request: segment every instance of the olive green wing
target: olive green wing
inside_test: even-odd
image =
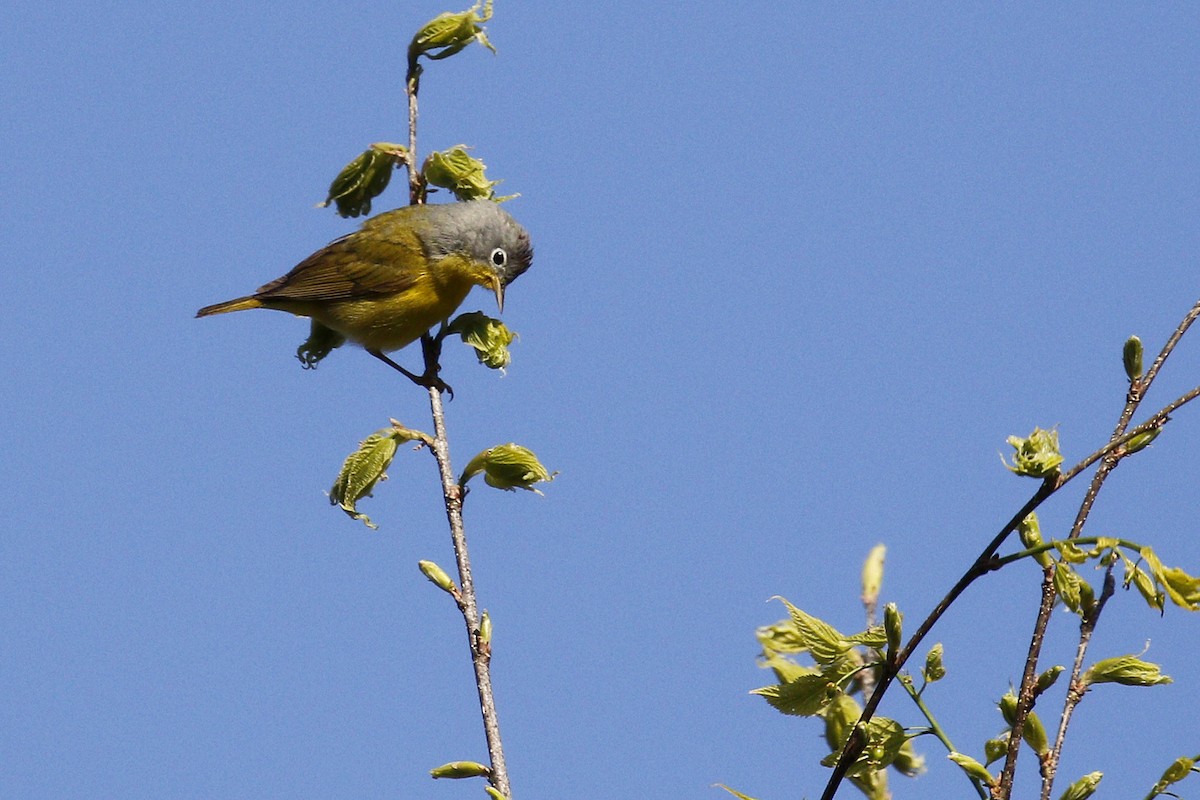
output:
[[[285,275],[259,288],[254,297],[260,300],[288,300],[304,302],[348,300],[400,293],[411,287],[424,269],[425,258],[419,245],[408,238],[385,238],[359,231],[336,240],[307,258]]]

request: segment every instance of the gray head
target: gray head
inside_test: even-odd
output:
[[[533,255],[532,246],[528,232],[493,200],[474,200],[473,201],[426,205],[422,207],[434,223],[425,235],[424,245],[430,256],[435,258],[452,253],[464,253],[474,258],[491,264],[496,271],[502,286],[506,286],[530,267]]]

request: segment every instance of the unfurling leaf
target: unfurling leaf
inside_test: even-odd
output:
[[[751,694],[762,696],[774,708],[784,714],[799,716],[816,716],[833,699],[841,693],[837,686],[826,677],[819,674],[801,675],[787,683],[774,685],[752,690]]]
[[[432,442],[431,438],[424,433],[408,429],[393,421],[393,426],[375,432],[361,442],[357,450],[347,456],[329,494],[331,504],[340,506],[351,518],[363,521],[370,529],[378,528],[366,515],[358,512],[355,504],[364,497],[369,497],[377,482],[386,478],[386,472],[392,461],[399,444],[410,441]]]
[[[1055,565],[1053,580],[1055,589],[1067,607],[1073,612],[1080,613],[1082,604],[1082,589],[1083,581],[1068,564],[1060,562]]]
[[[1143,346],[1139,337],[1132,335],[1125,343],[1123,349],[1123,364],[1127,377],[1131,383],[1141,378],[1143,374]]]
[[[463,761],[446,763],[431,770],[431,777],[435,779],[444,778],[458,779],[490,776],[491,772],[490,768],[483,764],[477,762]]]
[[[418,72],[417,60],[422,56],[436,61],[458,53],[473,41],[477,41],[494,53],[495,49],[488,40],[482,24],[492,17],[492,0],[486,0],[486,3],[478,2],[464,12],[445,12],[426,23],[415,35],[408,49],[409,73]]]
[[[942,643],[938,642],[928,652],[922,674],[926,683],[932,683],[942,679],[946,674],[943,659],[944,649]]]
[[[956,764],[970,777],[980,782],[989,787],[995,784],[995,780],[986,767],[975,759],[967,755],[956,752],[952,752],[948,754],[948,758]]]
[[[474,349],[480,363],[492,369],[505,369],[511,362],[508,346],[515,340],[516,334],[509,330],[501,321],[477,311],[462,314],[455,318],[447,328],[447,333],[459,335],[463,342]]]
[[[373,144],[343,168],[330,185],[327,199],[318,206],[327,208],[331,203],[336,204],[338,214],[343,217],[356,217],[370,213],[372,200],[385,190],[396,167],[408,162],[408,149],[398,144],[382,142]]]
[[[1018,531],[1021,542],[1028,550],[1037,547],[1044,543],[1040,533],[1040,524],[1036,513],[1032,512],[1018,524]],[[1049,566],[1053,559],[1048,552],[1040,552],[1033,557],[1042,568]]]
[[[1086,800],[1092,796],[1096,790],[1104,774],[1097,771],[1085,775],[1070,785],[1061,796],[1059,800]]]
[[[304,369],[312,369],[331,352],[345,343],[345,337],[313,319],[310,328],[309,338],[297,348],[296,354]]]
[[[1007,443],[1015,449],[1012,466],[1005,462],[1006,468],[1019,475],[1043,479],[1058,474],[1063,458],[1059,450],[1058,436],[1057,431],[1035,428],[1029,437],[1024,439],[1016,436],[1007,437]]]
[[[513,195],[501,198],[495,198],[494,188],[502,182],[487,180],[485,162],[471,156],[466,145],[457,145],[449,149],[433,152],[428,156],[422,169],[422,174],[427,184],[449,189],[459,201],[479,199],[491,199],[501,203],[518,195]]]
[[[902,629],[903,615],[895,603],[888,603],[885,607],[884,618],[888,658],[893,658],[902,645]]]
[[[882,583],[884,571],[884,563],[886,552],[886,546],[881,543],[872,548],[864,562],[861,575],[862,589],[862,601],[865,605],[874,606],[877,602]]]
[[[1164,793],[1168,787],[1181,781],[1195,770],[1195,763],[1200,757],[1198,756],[1193,758],[1183,757],[1176,759],[1164,772],[1147,797],[1148,800]]]
[[[1044,692],[1054,685],[1058,678],[1065,668],[1061,665],[1056,665],[1041,673],[1037,679],[1035,687],[1035,696]]]
[[[541,494],[534,486],[538,483],[551,481],[557,473],[551,474],[538,460],[534,453],[526,448],[511,442],[482,451],[471,460],[460,477],[459,484],[463,486],[473,477],[482,472],[486,483],[495,488],[511,491],[519,488]]]
[[[823,621],[802,611],[783,598],[778,598],[783,602],[789,613],[800,638],[818,664],[829,666],[851,647],[840,632]]]
[[[821,715],[825,721],[825,729],[824,733],[827,744],[831,752],[838,753],[844,745],[850,732],[861,715],[862,708],[854,698],[844,693],[839,693],[830,702]]]
[[[1143,660],[1133,654],[1100,660],[1093,665],[1080,676],[1080,684],[1085,687],[1101,683],[1116,683],[1129,686],[1150,686],[1171,683],[1172,678],[1161,674],[1160,666]]]
[[[988,765],[1006,756],[1008,751],[1008,739],[1005,735],[997,738],[990,739],[985,742],[984,748],[986,763]]]

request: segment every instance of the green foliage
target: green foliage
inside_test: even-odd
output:
[[[392,426],[375,432],[362,441],[357,449],[347,457],[329,493],[330,503],[339,506],[354,519],[360,520],[373,529],[378,528],[367,516],[357,510],[356,503],[363,498],[371,496],[372,491],[378,481],[386,479],[386,472],[392,461],[399,445],[404,442],[419,441],[428,444],[433,441],[427,434],[408,429],[393,420]]]
[[[502,182],[498,180],[488,180],[485,173],[486,169],[484,162],[471,156],[466,145],[457,145],[447,150],[433,152],[428,156],[422,169],[424,180],[429,185],[445,188],[451,191],[458,200],[489,199],[501,202],[511,199],[518,195],[513,195],[497,198],[493,189]]]
[[[1191,773],[1200,771],[1195,768],[1196,761],[1200,759],[1200,755],[1193,757],[1181,757],[1177,759],[1166,769],[1147,795],[1145,800],[1151,800],[1163,794],[1172,794],[1166,791],[1168,787],[1183,780]]]
[[[1103,773],[1096,771],[1083,776],[1069,786],[1060,797],[1060,800],[1086,800],[1093,795],[1103,777]]]
[[[1057,431],[1035,428],[1029,437],[1024,439],[1016,436],[1009,436],[1006,441],[1015,449],[1012,466],[1005,462],[1005,466],[1015,474],[1042,479],[1056,475],[1063,460],[1059,447]]]
[[[475,40],[495,53],[495,49],[491,44],[481,23],[488,21],[492,15],[492,0],[486,0],[486,3],[478,2],[464,12],[445,12],[426,23],[414,36],[408,49],[408,59],[410,76],[419,73],[418,60],[422,55],[432,60],[440,60],[458,53]]]
[[[551,481],[557,473],[551,473],[542,465],[533,452],[522,446],[511,443],[486,449],[479,453],[468,463],[459,480],[460,486],[465,486],[471,478],[483,472],[485,482],[492,487],[508,491],[522,489],[542,494],[534,485],[538,483]]]
[[[503,322],[477,311],[462,314],[455,318],[446,329],[446,333],[460,336],[461,340],[475,350],[479,362],[490,369],[504,369],[512,362],[508,347],[517,337]]]
[[[319,207],[327,207],[332,203],[336,205],[337,213],[343,217],[355,217],[370,214],[372,200],[383,192],[389,184],[394,168],[409,162],[408,149],[398,144],[382,142],[374,144],[346,165],[331,183],[326,200]]]
[[[1127,377],[1131,383],[1141,378],[1143,374],[1143,346],[1139,337],[1132,335],[1125,343],[1123,349],[1123,364]]]
[[[476,762],[462,761],[448,763],[435,768],[430,771],[431,777],[435,779],[444,778],[459,779],[490,776],[491,772],[490,768],[483,764]]]
[[[1172,678],[1161,674],[1159,665],[1147,662],[1135,655],[1126,655],[1104,659],[1095,663],[1082,674],[1079,681],[1082,687],[1103,683],[1115,683],[1128,686],[1139,686],[1143,687],[1171,683]]]

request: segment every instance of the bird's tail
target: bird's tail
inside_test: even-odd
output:
[[[262,307],[262,302],[252,296],[248,296],[208,306],[202,308],[196,313],[196,317],[200,317]]]

